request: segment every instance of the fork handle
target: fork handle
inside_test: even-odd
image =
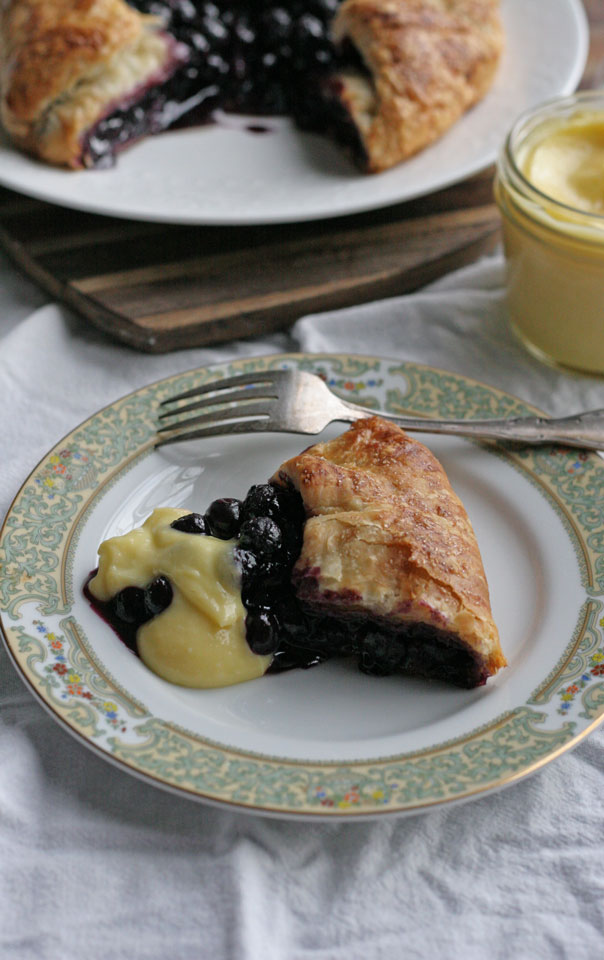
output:
[[[346,407],[353,411],[355,420],[377,415],[393,421],[406,430],[481,438],[514,441],[531,445],[552,444],[595,450],[604,450],[604,408],[562,418],[529,417],[483,420],[436,420],[393,415],[382,411],[371,411],[343,400]]]

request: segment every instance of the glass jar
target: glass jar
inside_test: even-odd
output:
[[[508,307],[512,326],[528,348],[542,359],[581,371],[604,374],[604,92],[585,92],[551,101],[521,115],[509,133],[499,158],[495,183],[495,197],[501,214],[507,267]]]

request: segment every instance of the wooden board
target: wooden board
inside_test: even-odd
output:
[[[258,335],[290,325],[302,314],[345,306],[409,291],[489,250],[498,238],[498,217],[492,202],[492,173],[427,198],[375,213],[308,224],[237,228],[179,227],[123,221],[76,212],[0,191],[0,242],[25,272],[50,293],[114,337],[139,349],[158,352]]]
[[[255,336],[286,327],[306,313],[337,308],[411,291],[491,250],[499,239],[499,218],[492,196],[492,169],[468,181],[425,198],[367,214],[306,224],[235,228],[182,227],[130,222],[66,210],[0,189],[0,243],[23,270],[53,296],[113,337],[142,351],[160,352]],[[585,0],[591,27],[590,59],[582,86],[596,86],[604,83],[604,12],[601,0]]]

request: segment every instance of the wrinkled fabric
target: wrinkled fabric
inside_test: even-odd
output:
[[[114,768],[65,732],[29,694],[1,648],[0,652],[0,956],[5,960],[206,960],[376,960],[387,957],[498,960],[522,957],[601,957],[604,928],[604,731],[598,730],[536,775],[474,802],[434,809],[414,816],[353,823],[300,823],[230,812],[167,793]],[[416,294],[300,320],[288,334],[159,356],[141,355],[111,341],[63,309],[50,304],[0,258],[0,376],[2,460],[0,471],[0,515],[4,515],[25,476],[60,437],[102,406],[154,379],[208,363],[246,355],[295,350],[377,354],[447,368],[509,391],[555,415],[604,405],[604,380],[559,372],[531,359],[509,331],[504,313],[502,258],[495,255]]]

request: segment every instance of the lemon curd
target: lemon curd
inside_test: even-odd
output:
[[[233,541],[207,536],[195,536],[173,528],[171,523],[183,516],[183,509],[157,508],[147,519],[143,525],[122,536],[107,539],[100,545],[98,571],[88,584],[89,591],[98,601],[105,602],[125,587],[143,587],[159,574],[165,575],[172,584],[173,597],[167,608],[139,627],[137,634],[137,648],[142,661],[159,676],[175,684],[198,688],[222,687],[263,676],[273,658],[253,653],[246,640],[245,622],[246,612],[241,599],[240,580],[233,556]]]
[[[495,192],[502,219],[507,268],[508,305],[511,323],[526,345],[541,358],[583,371],[604,374],[604,95],[590,92],[553,101],[520,118],[509,135],[498,163]]]
[[[600,115],[579,113],[562,124],[554,120],[549,130],[546,124],[534,143],[529,142],[520,149],[518,158],[520,167],[526,179],[544,194],[565,205],[587,213],[604,214],[604,112]]]

